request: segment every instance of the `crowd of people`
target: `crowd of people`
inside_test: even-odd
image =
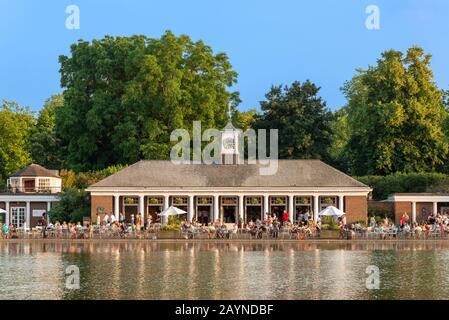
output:
[[[262,239],[267,238],[276,239],[280,237],[299,240],[319,238],[322,230],[322,221],[319,216],[315,221],[309,212],[300,215],[294,223],[290,221],[288,213],[285,211],[280,215],[266,213],[263,220],[259,219],[251,219],[245,224],[241,218],[235,223],[225,223],[219,220],[209,224],[201,223],[195,219],[188,221],[185,217],[180,224],[180,235],[186,239],[193,239],[199,236],[210,239],[222,239],[231,238],[237,235],[245,234],[254,239]],[[162,225],[159,217],[153,221],[153,217],[149,214],[144,221],[141,214],[131,215],[128,222],[123,214],[120,214],[118,219],[112,214],[106,214],[102,218],[98,216],[95,224],[87,224],[83,226],[80,222],[74,223],[47,222],[47,218],[45,214],[41,218],[35,231],[42,237],[82,239],[105,235],[122,238],[129,236],[145,237],[153,232],[152,238],[157,238],[157,232],[160,231]],[[373,217],[369,218],[366,225],[361,223],[347,224],[345,215],[338,219],[336,228],[339,232],[339,239],[369,238],[383,239],[388,238],[421,238],[431,235],[446,236],[449,232],[449,216],[445,214],[430,215],[427,220],[420,223],[411,223],[408,215],[404,212],[398,224],[394,224],[392,220],[385,218],[381,221],[377,220]],[[18,228],[13,225],[2,224],[1,229],[2,238],[18,238],[27,234],[26,227]]]

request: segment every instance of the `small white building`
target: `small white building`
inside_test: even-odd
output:
[[[0,208],[6,211],[6,213],[0,213],[0,223],[12,224],[18,227],[22,227],[26,221],[27,226],[32,227],[36,225],[44,213],[48,212],[51,208],[53,203],[59,201],[57,194],[61,192],[62,180],[56,170],[49,170],[37,164],[30,164],[30,165],[16,172],[9,177],[7,181],[7,191],[4,193],[0,193]]]

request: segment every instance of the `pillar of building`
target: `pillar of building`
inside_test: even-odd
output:
[[[26,220],[25,218],[26,227],[29,228],[31,227],[30,220],[31,220],[30,217],[30,203],[28,200],[26,203]]]
[[[169,207],[169,195],[164,195],[164,210],[168,209]],[[162,224],[167,224],[168,222],[168,217],[166,217],[162,216],[161,219]]]
[[[51,203],[49,200],[47,203],[47,212],[46,210],[47,216],[46,214],[47,222],[47,226],[50,222],[50,218],[49,213],[51,209]]]
[[[8,200],[5,204],[6,215],[5,220],[6,225],[9,225],[10,223],[10,203]]]
[[[145,196],[143,195],[139,195],[139,213],[141,214],[142,222],[143,223],[145,223]]]
[[[263,213],[262,220],[264,219],[266,214],[270,214],[269,209],[269,197],[268,195],[264,195],[263,198],[264,198],[263,201],[264,199]]]
[[[433,214],[435,217],[438,213],[438,202],[433,202]]]
[[[239,195],[239,200],[238,198],[239,206],[238,214],[239,220],[240,218],[243,222],[244,216],[244,195]],[[237,221],[238,223],[238,220]]]
[[[119,220],[120,219],[119,214],[120,214],[119,210],[120,204],[120,196],[118,195],[114,195],[114,214],[116,218],[116,220]]]
[[[412,202],[412,222],[415,223],[416,221],[416,202]]]
[[[289,218],[290,222],[293,222],[294,206],[294,197],[293,195],[289,195],[288,198],[288,208]]]
[[[213,209],[214,224],[219,218],[219,196],[215,194],[213,202],[213,206],[214,210]]]
[[[339,209],[344,212],[344,197],[345,196],[341,195],[339,197]]]
[[[318,218],[319,208],[319,197],[318,195],[314,195],[313,198],[313,221],[316,222],[317,222]]]
[[[194,197],[195,196],[191,195],[189,197],[189,204],[188,217],[188,221],[192,222],[194,215]]]

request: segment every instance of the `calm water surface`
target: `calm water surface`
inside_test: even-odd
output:
[[[127,242],[105,243],[9,243],[0,241],[0,299],[449,299],[449,244],[423,243],[319,244],[296,243],[292,244],[194,243],[147,243]],[[65,270],[71,264],[80,268],[80,290],[70,290],[65,287]],[[380,290],[370,290],[366,289],[366,267],[374,265],[380,268]]]

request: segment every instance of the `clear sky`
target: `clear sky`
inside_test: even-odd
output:
[[[142,34],[152,37],[160,37],[166,29],[178,35],[186,33],[194,40],[202,39],[216,51],[225,51],[239,76],[235,89],[239,91],[242,99],[241,110],[257,107],[272,84],[289,84],[296,79],[302,81],[309,79],[322,87],[321,94],[331,109],[338,109],[346,102],[339,88],[355,74],[355,68],[365,68],[376,61],[382,51],[391,48],[405,51],[410,45],[418,44],[433,55],[432,65],[437,83],[442,88],[449,89],[449,0],[228,0],[224,1],[202,0],[166,0],[162,1],[136,0],[0,0],[0,99],[12,100],[36,110],[40,109],[47,97],[60,92],[58,55],[69,53],[69,46],[80,38],[88,40],[106,35],[123,36]],[[80,30],[70,30],[66,28],[66,6],[74,4],[80,8]],[[368,16],[365,12],[366,7],[373,4],[380,8],[380,30],[368,30],[364,24]]]

